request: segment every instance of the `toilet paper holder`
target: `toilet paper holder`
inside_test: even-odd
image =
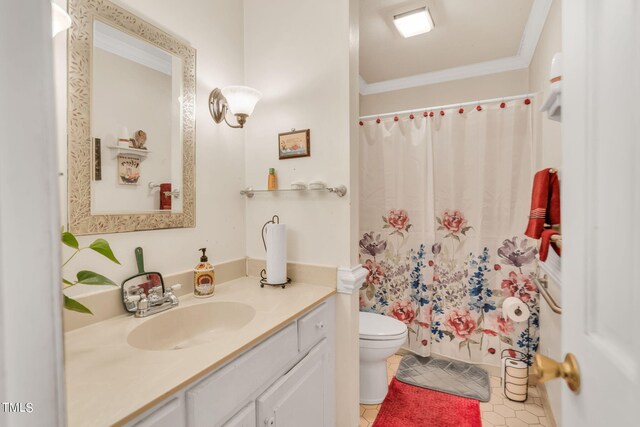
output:
[[[501,384],[504,396],[512,401],[519,402],[525,402],[528,398],[529,373],[530,368],[527,356],[526,354],[517,350],[510,349],[506,349],[501,352],[502,367],[501,370]],[[517,357],[511,355],[515,353]]]

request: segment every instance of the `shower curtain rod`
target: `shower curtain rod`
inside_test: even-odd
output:
[[[523,99],[536,96],[536,93],[527,93],[529,94],[524,94],[512,96],[495,98],[468,102],[458,103],[424,108],[420,108],[408,110],[379,114],[363,116],[359,117],[360,120],[379,118],[389,116],[400,115],[424,111],[442,110],[451,108],[469,106],[474,106],[480,104],[486,104],[501,101],[505,102],[514,100]]]

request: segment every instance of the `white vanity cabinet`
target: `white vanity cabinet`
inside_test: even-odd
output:
[[[224,427],[256,427],[256,419],[255,404],[252,400],[250,403],[245,406],[242,410],[235,415],[222,426]]]
[[[166,427],[246,427],[267,426],[290,427],[333,427],[335,423],[335,318],[334,297],[330,297],[314,309],[287,324],[260,343],[205,377],[168,398],[163,402],[127,424],[133,426]]]
[[[328,389],[328,350],[326,340],[324,340],[312,349],[309,354],[284,376],[275,383],[256,400],[258,425],[285,427],[294,427],[298,426],[313,427],[330,426],[326,410],[330,402],[324,401],[330,394]]]

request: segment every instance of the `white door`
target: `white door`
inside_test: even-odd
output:
[[[257,399],[257,424],[272,427],[329,427],[325,421],[327,407],[326,396],[328,380],[327,370],[328,366],[328,348],[326,338],[321,343],[314,347],[305,358],[267,390]]]
[[[636,269],[640,264],[640,38],[640,2],[633,0],[563,0],[563,180],[562,184],[563,234],[563,281],[562,300],[564,305],[562,335],[563,351],[575,354],[581,371],[582,385],[578,395],[565,388],[562,398],[563,427],[640,426],[640,278]]]
[[[0,322],[0,427],[34,426],[65,426],[64,402],[63,339],[61,312],[62,302],[60,270],[60,224],[58,200],[56,144],[54,121],[55,115],[52,72],[51,6],[49,0],[4,2],[0,7]]]

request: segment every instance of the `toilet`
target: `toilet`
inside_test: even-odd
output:
[[[391,317],[369,312],[359,312],[360,381],[360,404],[378,404],[384,400],[388,389],[386,359],[395,353],[404,343],[407,337],[407,326],[402,322]]]

